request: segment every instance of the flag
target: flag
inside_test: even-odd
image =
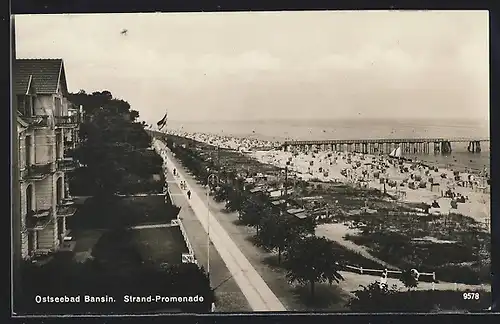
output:
[[[159,128],[160,131],[167,123],[167,111],[164,116],[161,120],[157,122],[157,125]]]

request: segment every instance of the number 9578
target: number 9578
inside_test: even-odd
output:
[[[463,295],[463,299],[466,300],[478,300],[480,299],[480,295],[479,293],[469,292],[464,292]]]

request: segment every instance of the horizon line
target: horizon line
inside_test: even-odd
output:
[[[355,121],[370,120],[405,121],[475,121],[479,122],[490,123],[490,119],[479,118],[453,117],[455,118],[441,117],[436,118],[422,117],[407,117],[403,118],[395,117],[368,117],[364,118],[356,117],[345,117],[337,118],[333,117],[321,118],[285,118],[287,117],[281,118],[272,117],[268,118],[236,118],[232,119],[220,118],[194,119],[195,120],[183,119],[170,119],[169,121],[178,123],[179,122],[193,123],[200,122],[253,122],[278,121],[292,121],[296,122],[305,121],[350,121],[357,120]]]

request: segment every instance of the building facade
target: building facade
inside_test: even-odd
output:
[[[68,99],[68,95],[64,65],[62,59],[17,59],[13,65],[13,86],[17,101],[18,153],[20,193],[21,239],[21,254],[24,259],[58,250],[68,233],[66,218],[72,216],[76,210],[73,205],[67,184],[67,173],[77,168],[77,162],[67,155],[76,147],[78,139],[78,127],[81,116],[79,111],[72,106]]]

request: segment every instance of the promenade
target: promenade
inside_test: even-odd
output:
[[[210,267],[211,271],[210,275],[212,287],[215,289],[216,297],[216,311],[227,312],[239,312],[252,311],[245,296],[238,286],[229,270],[212,243],[210,246]],[[178,217],[182,222],[198,263],[206,269],[207,267],[207,235],[204,229],[190,205],[185,192],[180,187],[178,181],[175,180],[170,169],[167,175],[167,180],[170,193],[174,204],[181,208]]]
[[[193,212],[191,214],[197,218],[204,231],[205,235],[196,235],[199,239],[193,239],[192,246],[197,245],[199,249],[202,249],[202,244],[199,237],[206,242],[206,233],[210,230],[210,237],[214,247],[224,262],[232,277],[239,287],[247,300],[252,311],[283,311],[287,310],[267,285],[220,224],[217,218],[213,216],[211,211],[208,211],[205,200],[197,191],[191,190],[191,199],[187,201]],[[186,174],[173,159],[169,151],[167,154],[167,167],[169,171],[169,182],[174,181],[178,186],[181,181],[185,181]],[[186,210],[186,204],[181,210],[181,216],[189,237],[189,232],[194,233],[192,225],[190,221],[183,221],[189,217],[188,213],[182,213],[182,209]],[[172,198],[178,199],[179,192],[171,190]],[[206,255],[206,244],[205,251],[196,252],[195,248],[196,257]],[[178,175],[174,178],[171,177],[172,168],[176,168]],[[181,191],[182,197],[186,197],[186,191]],[[212,269],[212,255],[210,259]],[[170,187],[174,187],[170,182]],[[210,274],[212,279],[214,274]],[[190,226],[191,230],[187,227]]]

